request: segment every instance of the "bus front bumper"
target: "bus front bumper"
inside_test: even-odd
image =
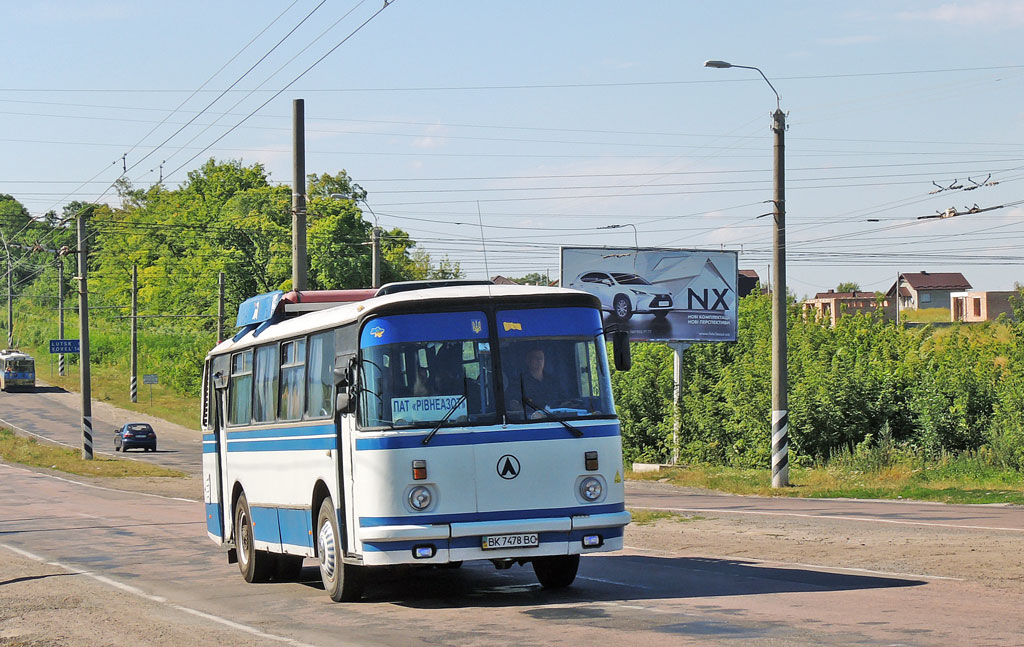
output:
[[[439,524],[376,526],[359,529],[358,536],[363,548],[363,563],[367,565],[418,563],[437,564],[475,560],[529,559],[542,556],[576,554],[620,550],[623,543],[623,530],[631,518],[629,511],[564,517]],[[536,545],[485,549],[488,537],[501,537],[519,536]]]

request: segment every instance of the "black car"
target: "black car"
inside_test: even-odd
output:
[[[152,427],[146,423],[127,423],[115,431],[114,442],[114,450],[125,452],[129,449],[136,448],[142,448],[146,450],[155,452],[157,448],[157,437]]]

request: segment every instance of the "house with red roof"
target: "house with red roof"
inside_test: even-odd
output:
[[[892,300],[898,291],[896,302],[899,310],[934,308],[951,309],[951,293],[971,290],[972,286],[962,274],[957,272],[938,273],[934,272],[921,271],[917,273],[899,273],[897,282],[886,292],[886,298]]]

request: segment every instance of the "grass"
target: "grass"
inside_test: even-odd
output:
[[[790,488],[772,489],[770,471],[717,466],[699,465],[675,468],[656,473],[626,473],[631,480],[658,480],[680,486],[704,488],[736,494],[817,498],[900,499],[954,503],[1008,503],[1024,505],[1024,479],[1019,472],[989,466],[977,457],[966,456],[936,461],[931,464],[916,464],[910,461],[872,469],[860,469],[847,465],[808,467],[790,467]]]
[[[98,477],[169,477],[180,478],[188,476],[181,472],[139,461],[105,458],[96,455],[93,460],[84,460],[79,450],[39,443],[34,439],[18,436],[8,429],[0,428],[0,458],[33,467],[54,469],[71,474]]]
[[[951,321],[951,313],[949,307],[945,308],[900,309],[900,318],[905,321],[922,323],[943,322],[947,322]]]
[[[92,396],[94,400],[104,402],[123,409],[145,413],[194,430],[199,430],[199,398],[183,398],[164,385],[143,385],[141,371],[138,380],[137,403],[131,403],[129,383],[127,377],[129,371],[123,365],[100,365],[92,364],[90,374]],[[48,347],[35,347],[28,351],[36,360],[36,379],[72,392],[80,392],[79,365],[66,362],[66,376],[58,376],[57,356],[49,354]]]
[[[678,522],[691,522],[703,520],[707,517],[696,515],[682,515],[672,512],[660,510],[638,509],[630,508],[629,511],[632,516],[632,523],[638,525],[651,525],[661,520],[666,520]]]

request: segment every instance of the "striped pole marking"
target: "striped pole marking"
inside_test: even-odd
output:
[[[772,414],[772,454],[771,458],[772,468],[772,488],[789,486],[788,442],[788,410],[774,410]]]
[[[65,358],[64,354],[58,354],[58,371],[60,376],[66,376],[65,367]]]
[[[91,417],[83,417],[82,420],[83,445],[82,458],[86,460],[93,460],[93,447],[92,424]]]
[[[130,383],[130,394],[131,402],[137,403],[137,376],[132,375]]]

